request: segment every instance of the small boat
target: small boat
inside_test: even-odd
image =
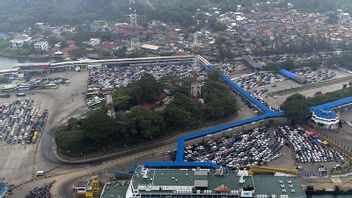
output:
[[[226,185],[222,185],[220,186],[219,186],[214,190],[218,193],[225,193],[229,191],[228,187],[224,186]]]

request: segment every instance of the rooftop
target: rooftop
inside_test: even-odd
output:
[[[243,189],[247,189],[254,188],[254,195],[266,195],[270,196],[275,194],[276,196],[285,195],[289,195],[290,198],[300,198],[305,196],[305,193],[298,178],[293,176],[285,176],[263,175],[248,176],[247,171],[242,171],[243,177],[242,182],[239,172],[235,172],[219,169],[215,170],[203,169],[162,169],[144,168],[143,166],[139,166],[133,176],[132,181],[132,185],[133,189],[139,189],[139,193],[144,194],[172,194],[177,193],[176,191],[180,190],[184,192],[185,190],[189,193],[193,194],[195,190],[202,190],[206,194],[218,194],[219,189],[226,188],[227,190],[221,193],[225,193],[242,192]],[[115,190],[120,192],[119,187]]]
[[[325,111],[321,109],[314,111],[315,115],[318,117],[326,119],[332,119],[336,118],[337,115],[336,112],[330,110],[326,111]]]
[[[119,198],[124,198],[126,197],[126,193],[128,186],[128,184],[118,183],[109,183],[105,185],[102,193],[100,197],[101,198],[112,198],[110,197]]]
[[[231,173],[226,175],[217,175],[215,171],[211,171],[201,170],[197,171],[184,169],[148,169],[146,177],[144,175],[142,168],[138,168],[136,172],[133,177],[133,186],[137,189],[137,186],[142,184],[146,185],[165,186],[194,186],[196,181],[208,181],[208,189],[214,190],[221,185],[225,185],[231,190],[237,190],[246,186],[253,186],[251,177],[247,177],[247,179],[245,179],[245,183],[241,184],[239,182],[236,175]]]
[[[316,106],[311,107],[310,109],[311,111],[315,111],[323,109],[328,110],[332,110],[334,108],[345,105],[352,103],[352,97],[347,97],[349,98],[345,98],[331,102]]]

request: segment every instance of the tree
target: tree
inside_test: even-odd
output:
[[[6,77],[2,76],[0,76],[0,84],[4,84],[9,82],[8,81]]]
[[[77,58],[79,58],[83,56],[85,52],[85,50],[81,48],[75,48],[77,49],[73,49],[71,52],[71,56]]]
[[[126,56],[127,51],[127,47],[123,46],[124,47],[121,47],[116,51],[113,53],[113,55],[119,58],[125,58]]]
[[[307,100],[303,95],[299,94],[294,94],[286,99],[286,101],[282,104],[280,108],[285,112],[285,114],[292,123],[298,123],[302,122],[306,120],[309,108],[309,104]]]
[[[174,105],[168,105],[164,111],[162,115],[163,115],[166,125],[171,129],[181,129],[186,128],[192,125],[192,118],[190,112],[189,112],[182,108],[180,108]]]
[[[129,131],[134,138],[139,139],[152,139],[155,137],[160,135],[165,129],[165,124],[163,118],[157,113],[156,112],[145,109],[140,106],[137,106],[132,108],[130,112],[126,113],[124,117],[123,116],[124,129],[125,131]]]
[[[54,35],[49,35],[48,38],[49,45],[53,46],[59,42],[61,41]],[[67,43],[66,41],[66,44],[68,47]]]
[[[68,131],[59,131],[56,136],[55,139],[56,145],[66,153],[66,152],[75,153],[79,153],[84,149],[84,145],[82,144],[85,138],[84,132],[81,130],[70,130]]]
[[[65,41],[61,41],[60,46],[61,49],[69,47],[68,43],[64,40]]]
[[[90,139],[96,143],[97,147],[106,146],[106,143],[110,141],[110,137],[118,130],[117,122],[106,114],[102,112],[99,112],[96,111],[89,113],[87,117],[82,120],[82,127],[81,127],[85,133],[85,136]]]
[[[136,82],[135,87],[132,94],[138,104],[140,104],[144,102],[149,103],[154,103],[160,95],[163,89],[161,83],[157,82],[155,78],[152,75],[148,74],[143,75],[140,80]]]

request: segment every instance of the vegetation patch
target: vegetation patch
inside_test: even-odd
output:
[[[284,111],[286,116],[290,119],[291,122],[298,123],[303,122],[306,120],[308,111],[309,111],[309,107],[323,104],[352,96],[352,87],[351,87],[340,90],[313,97],[309,97],[307,98],[304,96],[300,94],[295,94],[287,98],[285,102],[282,104],[280,108]]]
[[[204,83],[200,98],[191,97],[190,90],[192,79],[188,78],[182,79],[177,79],[169,76],[162,78],[158,81],[152,76],[147,74],[140,79],[124,87],[117,88],[113,93],[113,107],[116,113],[116,118],[112,118],[107,115],[105,107],[90,112],[83,118],[78,119],[72,118],[68,121],[67,126],[63,127],[57,134],[56,138],[56,142],[60,152],[70,156],[80,156],[88,153],[105,151],[114,148],[121,148],[152,140],[161,136],[164,136],[176,131],[193,128],[203,124],[225,118],[236,113],[238,109],[235,96],[225,84],[214,74],[209,74],[209,78]]]

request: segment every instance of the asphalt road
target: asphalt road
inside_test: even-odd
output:
[[[34,97],[38,100],[42,101],[43,109],[48,109],[49,114],[45,129],[41,137],[39,148],[35,155],[34,170],[36,171],[41,170],[45,171],[50,171],[50,174],[56,174],[69,169],[79,168],[83,165],[68,166],[58,161],[54,153],[55,146],[54,141],[53,134],[49,134],[53,128],[62,124],[71,117],[79,117],[83,113],[88,111],[88,109],[84,103],[83,99],[84,99],[82,92],[86,90],[88,75],[88,71],[83,71],[81,72],[75,72],[52,74],[55,75],[63,75],[68,78],[71,82],[69,86],[63,86],[56,90],[45,90],[34,92]]]
[[[177,133],[177,134],[171,137],[161,141],[154,145],[150,145],[148,149],[140,149],[141,151],[131,154],[126,157],[116,158],[111,160],[98,163],[91,163],[80,165],[69,165],[61,163],[57,160],[53,152],[54,145],[52,136],[48,133],[53,127],[65,121],[72,116],[78,116],[87,109],[79,105],[83,102],[80,99],[81,95],[76,90],[86,90],[81,87],[84,83],[77,78],[78,82],[76,83],[71,80],[72,85],[67,87],[67,89],[57,90],[49,92],[47,91],[40,91],[34,95],[40,98],[41,101],[46,101],[44,105],[49,111],[49,115],[46,127],[41,140],[40,146],[35,158],[34,169],[36,171],[40,170],[49,171],[46,176],[56,175],[52,177],[28,182],[15,189],[13,197],[19,197],[23,196],[31,189],[35,187],[51,181],[56,180],[52,192],[57,195],[61,194],[60,197],[71,197],[70,193],[70,189],[74,182],[79,178],[88,176],[93,172],[100,172],[108,168],[109,169],[119,167],[127,169],[131,167],[134,164],[139,164],[146,161],[153,161],[166,160],[159,155],[166,151],[175,148],[176,140],[179,136],[199,130],[200,129]],[[253,110],[244,105],[240,99],[238,99],[238,104],[240,105],[241,109],[238,115],[233,118],[221,121],[224,123],[234,122],[246,118],[255,116]]]

